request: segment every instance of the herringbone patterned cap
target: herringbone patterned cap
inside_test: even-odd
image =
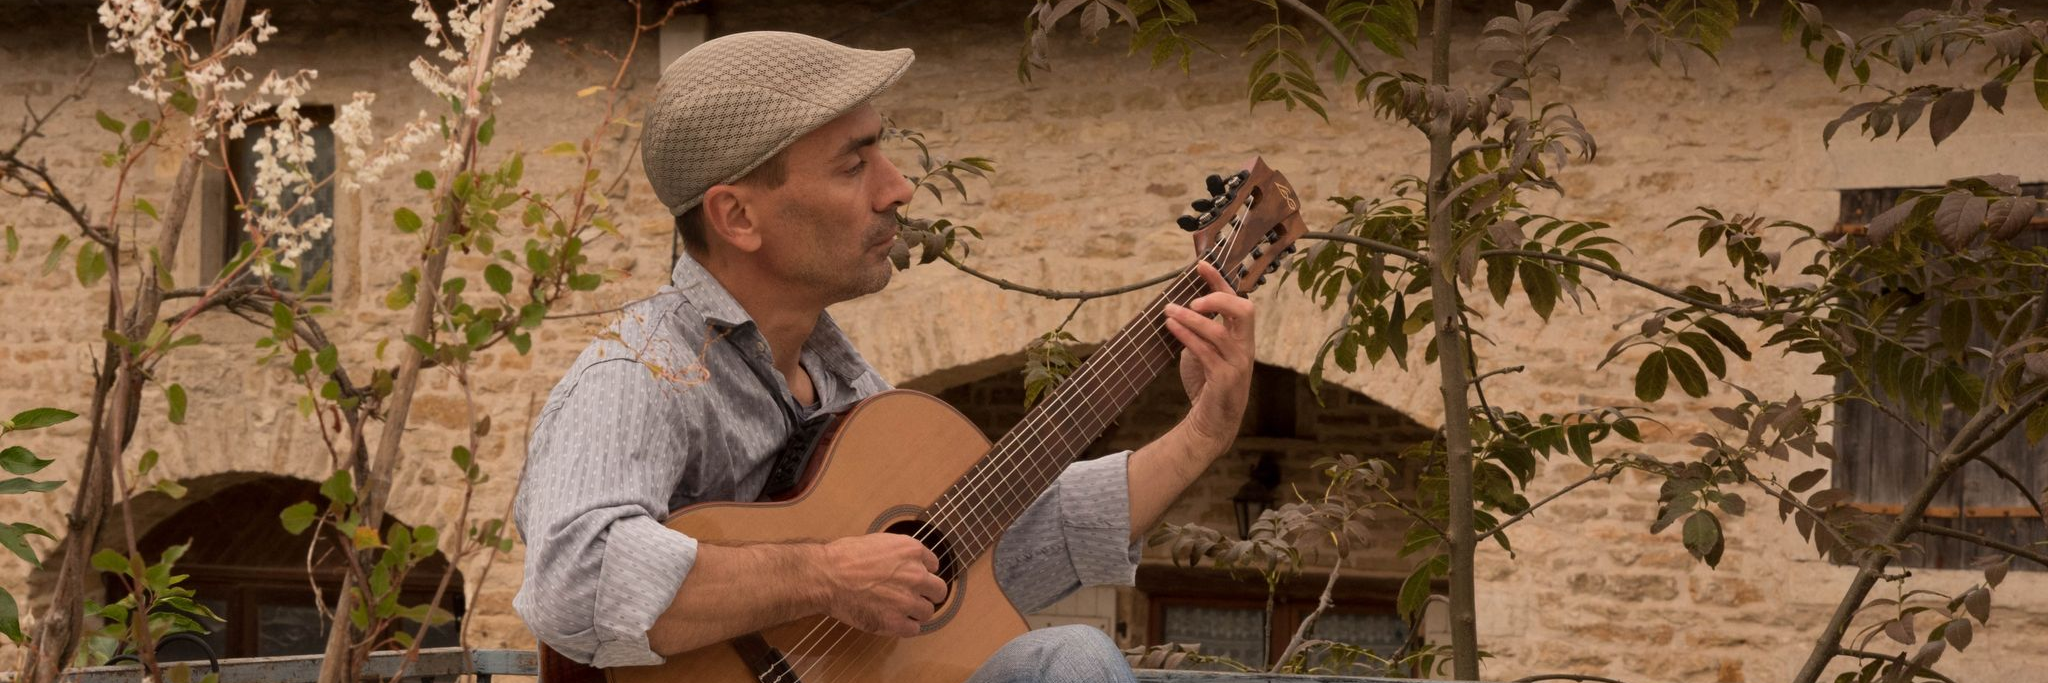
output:
[[[736,181],[805,134],[882,93],[906,71],[915,57],[910,49],[874,51],[849,48],[810,36],[783,32],[747,32],[717,38],[692,49],[666,66],[642,134],[643,167],[658,198],[677,216],[698,204],[710,186]]]

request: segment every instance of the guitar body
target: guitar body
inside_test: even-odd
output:
[[[880,532],[897,523],[916,519],[989,451],[990,443],[976,426],[938,398],[912,391],[896,390],[870,396],[849,410],[812,455],[806,482],[791,499],[775,502],[698,504],[678,510],[665,525],[706,543],[727,544],[821,541]],[[764,641],[784,656],[800,681],[935,683],[964,681],[1003,644],[1028,630],[1024,620],[995,584],[990,553],[981,556],[954,577],[951,594],[921,635],[905,639],[869,635],[820,616],[763,631]],[[742,683],[776,679],[761,677],[731,642],[669,657],[665,665],[605,669],[609,683]]]

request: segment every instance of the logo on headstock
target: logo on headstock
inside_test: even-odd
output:
[[[1283,183],[1277,183],[1276,185],[1286,203],[1288,204],[1290,211],[1298,211],[1298,202],[1290,185]]]

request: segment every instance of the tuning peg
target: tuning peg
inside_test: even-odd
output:
[[[1285,256],[1294,254],[1297,250],[1296,244],[1291,243],[1282,249],[1281,254]]]
[[[1255,259],[1260,258],[1263,254],[1263,244],[1254,246],[1250,253],[1251,258]]]
[[[1246,266],[1240,265],[1237,270],[1234,279],[1241,280],[1248,275],[1248,269]]]
[[[1178,226],[1185,231],[1194,232],[1201,229],[1201,223],[1196,217],[1183,215],[1177,219]]]
[[[1212,174],[1207,179],[1206,183],[1208,191],[1212,195],[1219,195],[1223,194],[1226,188],[1224,180],[1221,176]]]
[[[1277,259],[1268,265],[1265,271],[1266,274],[1271,274],[1278,271],[1281,266],[1281,264]]]
[[[1205,198],[1195,200],[1190,204],[1195,211],[1205,213],[1213,209],[1216,203],[1213,198]]]
[[[1262,274],[1255,280],[1255,286],[1262,286],[1265,284],[1267,279],[1266,275]]]

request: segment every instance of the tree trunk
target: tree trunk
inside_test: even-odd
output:
[[[381,530],[412,400],[425,359],[418,348],[406,343],[392,393],[386,401],[385,423],[366,480],[360,480],[363,524]],[[448,255],[447,241],[462,216],[462,205],[453,192],[455,184],[450,177],[436,204],[440,214],[427,238],[420,281],[406,334],[431,341],[435,325],[435,315]],[[330,623],[330,631],[319,679],[319,683],[348,683],[356,678],[361,666],[376,643],[376,634],[366,634],[361,643],[355,641],[350,614],[356,607],[357,577],[352,573],[344,579]],[[509,0],[493,0],[485,33],[473,56],[472,79],[466,101],[483,110],[481,86],[494,58]],[[477,116],[466,117],[458,132],[463,150],[457,172],[470,169],[476,154],[476,135],[482,120]],[[360,473],[363,462],[349,463]],[[373,561],[365,556],[364,567]]]
[[[1430,142],[1430,183],[1427,195],[1431,268],[1431,297],[1441,382],[1448,491],[1449,594],[1454,677],[1460,680],[1479,680],[1474,570],[1475,538],[1472,481],[1472,465],[1467,389],[1469,382],[1464,335],[1456,323],[1462,300],[1454,278],[1456,261],[1452,217],[1443,209],[1448,191],[1452,146],[1456,134],[1447,118],[1431,118],[1427,132]],[[1450,85],[1450,2],[1433,3],[1431,86],[1448,89]]]

